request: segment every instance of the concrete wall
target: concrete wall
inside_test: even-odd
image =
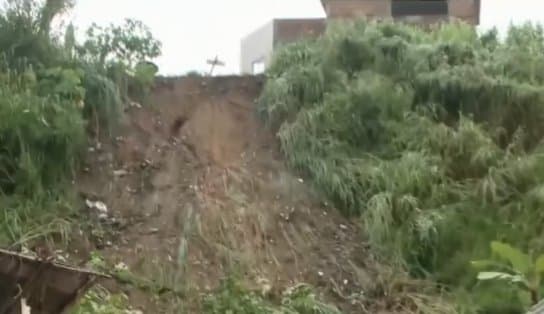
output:
[[[241,43],[241,58],[240,62],[241,70],[240,68],[242,74],[253,74],[253,64],[256,62],[264,62],[265,66],[269,64],[274,45],[274,21],[271,21],[243,39]]]
[[[265,25],[242,40],[241,49],[241,74],[254,74],[254,70],[253,65],[257,62],[263,62],[266,68],[270,63],[274,49],[283,44],[291,43],[305,38],[309,38],[319,36],[326,30],[326,19],[276,19]]]

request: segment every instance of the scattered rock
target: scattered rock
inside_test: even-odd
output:
[[[128,186],[126,187],[126,191],[132,194],[136,194],[137,192],[137,190],[132,188]]]
[[[128,270],[128,266],[124,263],[122,262],[120,262],[114,266],[115,270],[120,271],[124,271]]]
[[[108,217],[109,216],[105,213],[100,213],[98,216],[99,220],[103,222],[107,221]]]
[[[138,108],[136,109],[141,109],[142,107],[142,105],[136,102],[132,101],[128,103],[129,107]]]
[[[267,278],[260,278],[258,279],[257,280],[257,284],[260,285],[261,295],[265,297],[269,295],[270,291],[272,290],[272,286]]]
[[[152,164],[152,162],[150,160],[146,159],[141,163],[141,168],[144,169],[142,168],[146,168]]]
[[[340,229],[345,230],[346,230],[349,228],[345,225],[341,224],[339,225]]]
[[[128,175],[128,171],[123,169],[119,169],[121,170],[115,170],[113,171],[114,175],[114,176],[118,177],[122,177]]]

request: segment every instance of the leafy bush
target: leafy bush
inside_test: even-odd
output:
[[[139,21],[127,18],[122,26],[112,25],[104,27],[93,24],[87,31],[87,40],[81,45],[76,47],[79,57],[101,69],[108,78],[114,81],[120,89],[121,96],[125,101],[130,97],[145,98],[154,82],[154,78],[159,69],[149,61],[161,54],[161,43],[153,37],[149,28]]]
[[[127,98],[127,85],[117,80],[108,71],[113,65],[128,64],[121,74],[131,79],[134,94],[147,92],[153,81],[157,68],[146,62],[160,53],[160,45],[151,35],[148,29],[138,21],[129,21],[126,27],[111,27],[112,36],[108,33],[100,33],[97,38],[108,38],[112,41],[95,43],[99,53],[106,51],[105,65],[97,62],[92,50],[82,49],[96,38],[89,38],[86,45],[77,43],[72,24],[65,31],[64,42],[55,34],[57,30],[51,28],[52,22],[62,13],[74,7],[74,2],[70,0],[41,1],[19,0],[10,0],[3,3],[0,12],[0,206],[0,245],[24,242],[30,237],[65,231],[72,212],[70,184],[86,143],[86,129],[94,129],[96,135],[101,128],[112,131],[123,103]]]
[[[489,271],[481,271],[478,275],[478,280],[483,281],[491,280],[504,282],[520,288],[520,294],[526,306],[531,305],[536,305],[540,300],[540,295],[542,276],[544,273],[544,255],[541,255],[534,259],[530,256],[507,244],[499,242],[491,242],[491,250],[499,259],[499,261],[491,260],[472,261],[472,265],[479,269],[486,269]]]
[[[357,21],[332,25],[324,36],[313,41],[290,45],[277,52],[267,73],[268,79],[258,106],[259,112],[276,129],[288,161],[294,168],[307,174],[337,205],[345,214],[361,216],[365,230],[374,248],[400,265],[406,266],[413,275],[433,279],[461,295],[471,295],[468,312],[490,310],[494,313],[505,313],[516,296],[509,290],[491,291],[477,284],[469,263],[470,259],[482,257],[490,242],[497,239],[510,242],[523,249],[544,250],[540,234],[543,170],[541,142],[544,134],[544,91],[541,74],[544,70],[544,34],[539,26],[527,25],[511,28],[505,42],[498,41],[495,31],[479,35],[471,27],[459,24],[443,25],[432,31],[394,23]],[[491,301],[490,293],[496,293]]]
[[[5,193],[18,193],[26,195],[31,195],[49,186],[54,186],[71,175],[85,139],[83,128],[84,124],[79,109],[72,103],[62,102],[57,99],[37,96],[28,91],[24,92],[16,92],[0,87],[0,118],[2,122],[0,126],[0,173],[0,189]]]

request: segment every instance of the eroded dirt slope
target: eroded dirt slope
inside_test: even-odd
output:
[[[166,302],[134,287],[125,287],[133,306],[147,313],[176,313],[182,311],[198,314],[198,297],[217,287],[221,279],[236,271],[250,287],[268,291],[272,296],[297,283],[304,282],[316,286],[326,299],[339,305],[348,312],[362,313],[362,305],[349,300],[349,296],[359,294],[375,280],[369,272],[371,260],[355,225],[343,218],[306,185],[303,180],[287,171],[272,133],[264,128],[254,114],[254,101],[258,96],[262,83],[259,77],[219,77],[215,78],[168,78],[158,83],[148,107],[131,106],[125,113],[118,137],[112,144],[102,143],[89,152],[87,172],[79,177],[78,186],[83,196],[92,201],[101,201],[108,205],[107,223],[113,225],[113,232],[97,235],[79,249],[88,252],[98,249],[112,264],[125,263],[132,272],[145,278],[150,278],[166,286],[183,286],[187,297],[178,303],[171,297]]]

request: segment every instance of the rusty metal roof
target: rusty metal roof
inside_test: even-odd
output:
[[[107,276],[93,272],[51,262],[42,261],[35,258],[0,249],[0,314],[9,313],[18,313],[22,299],[26,300],[27,305],[36,313],[45,314],[54,314],[65,313],[94,284],[96,279]]]

